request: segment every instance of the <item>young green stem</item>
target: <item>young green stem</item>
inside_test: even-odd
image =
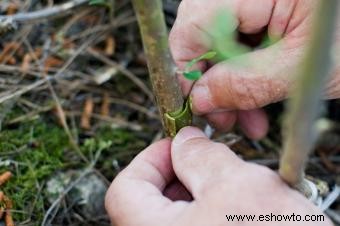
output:
[[[164,17],[161,0],[132,0],[133,5],[136,13],[142,37],[145,52],[147,57],[151,83],[162,120],[165,131],[167,135],[174,134],[166,118],[166,114],[168,113],[181,111],[183,107],[184,102],[179,84],[176,77],[175,66],[170,53],[168,45],[168,33],[165,22]]]
[[[317,135],[314,129],[314,123],[320,112],[321,104],[322,92],[329,77],[332,59],[331,56],[331,49],[334,37],[338,0],[329,0],[327,1],[319,1],[319,6],[315,16],[315,26],[311,36],[311,40],[306,55],[299,72],[299,77],[295,91],[292,98],[289,103],[285,122],[284,145],[284,149],[280,164],[279,172],[282,178],[290,185],[297,188],[306,187],[302,184],[304,180],[304,171],[308,156],[314,145]]]

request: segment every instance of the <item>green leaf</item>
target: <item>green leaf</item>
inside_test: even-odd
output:
[[[189,62],[187,63],[185,71],[188,72],[194,65],[200,61],[205,60],[209,60],[215,57],[218,54],[214,51],[210,51],[206,53],[196,58],[195,58]]]
[[[203,76],[201,75],[203,75],[201,71],[197,70],[193,70],[195,71],[185,72],[183,73],[184,77],[190,80],[194,80],[193,81],[197,80]]]
[[[209,60],[215,57],[217,53],[214,51],[210,51],[206,53],[197,58],[198,61],[205,60]]]
[[[217,54],[217,53],[213,51],[210,51],[194,59],[189,62],[188,62],[186,66],[183,74],[185,78],[189,79],[190,80],[197,80],[201,77],[203,73],[201,71],[197,70],[195,70],[191,71],[191,69],[194,65],[200,61],[205,60],[209,60],[214,58]]]

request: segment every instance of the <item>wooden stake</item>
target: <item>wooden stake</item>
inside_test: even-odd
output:
[[[311,37],[311,41],[305,58],[301,65],[301,69],[299,73],[299,79],[293,97],[289,103],[285,122],[284,141],[284,149],[280,164],[279,172],[282,178],[291,186],[297,188],[304,188],[308,187],[304,182],[304,172],[309,153],[313,148],[317,136],[314,126],[316,120],[320,113],[321,107],[322,92],[330,75],[331,61],[332,63],[331,52],[332,44],[334,40],[335,27],[338,5],[338,0],[329,0],[327,1],[319,1],[319,6],[315,15],[315,26]]]

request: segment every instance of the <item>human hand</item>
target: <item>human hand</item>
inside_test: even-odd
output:
[[[268,122],[265,114],[260,108],[271,103],[277,102],[287,98],[290,89],[294,84],[296,71],[300,64],[307,44],[311,34],[312,17],[320,0],[212,0],[208,2],[201,0],[183,0],[180,4],[176,21],[170,34],[170,47],[177,66],[182,70],[188,61],[208,51],[213,49],[213,35],[211,29],[218,13],[224,10],[235,15],[237,22],[235,26],[241,32],[247,34],[254,34],[268,27],[269,38],[280,40],[269,47],[251,52],[217,64],[209,68],[204,62],[197,66],[206,73],[194,86],[191,94],[193,102],[193,110],[195,114],[206,116],[208,120],[213,126],[223,130],[229,130],[237,121],[250,138],[258,139],[263,137],[268,129]],[[326,98],[336,98],[340,97],[339,77],[340,69],[338,64],[334,75],[327,88]],[[192,84],[180,76],[182,88],[186,94]]]
[[[309,215],[323,215],[316,207],[301,195],[287,186],[276,173],[265,167],[245,162],[240,159],[225,145],[210,141],[199,129],[188,127],[181,130],[171,143],[170,138],[160,141],[148,147],[135,158],[114,180],[107,193],[105,202],[107,211],[114,225],[121,226],[184,226],[193,225],[197,226],[246,225],[267,225],[276,226],[283,225],[287,226],[294,225],[309,226],[316,225],[321,226],[332,225],[326,216],[322,222],[271,222],[245,221],[241,222],[227,220],[226,215],[263,215],[276,214],[299,215],[303,217]]]

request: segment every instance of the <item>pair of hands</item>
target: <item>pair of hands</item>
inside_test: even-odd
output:
[[[261,215],[300,215],[302,220],[307,216],[319,216],[323,215],[315,206],[296,191],[288,187],[275,172],[265,167],[245,162],[240,159],[225,145],[211,141],[198,128],[188,127],[181,130],[172,142],[167,138],[151,145],[138,155],[115,179],[107,192],[106,201],[106,208],[113,223],[117,226],[201,226],[244,225],[260,226],[265,225],[277,226],[283,225],[329,226],[333,224],[324,216],[324,221],[293,222],[285,221],[257,221]],[[256,215],[255,221],[228,221],[226,215]]]
[[[238,158],[225,146],[208,140],[203,133],[194,128],[184,128],[172,142],[168,139],[153,144],[136,157],[127,168],[116,177],[107,194],[106,207],[113,222],[120,226],[188,225],[294,225],[294,222],[228,222],[225,215],[242,214],[297,214],[303,215],[322,214],[312,204],[299,194],[288,187],[282,182],[277,174],[264,167],[244,162]],[[294,86],[294,73],[301,62],[312,26],[312,16],[319,0],[212,0],[208,2],[204,0],[183,0],[180,5],[176,22],[170,34],[170,44],[172,53],[178,67],[182,70],[188,61],[212,49],[209,30],[215,14],[223,9],[232,11],[238,19],[238,29],[245,34],[257,33],[267,26],[269,37],[274,38],[281,37],[280,41],[270,47],[249,53],[228,61],[216,64],[209,68],[203,62],[197,66],[206,73],[195,85],[192,91],[194,113],[206,117],[209,122],[218,129],[227,131],[237,122],[248,137],[259,140],[267,133],[268,123],[266,115],[260,108],[266,105],[286,98],[290,88]],[[340,97],[339,66],[337,64],[324,96],[330,98]],[[326,217],[324,222],[299,222],[298,225],[332,225]],[[185,93],[189,91],[191,83],[180,77],[182,88]],[[246,62],[241,67],[235,66],[234,61]],[[339,47],[337,40],[334,49]]]

